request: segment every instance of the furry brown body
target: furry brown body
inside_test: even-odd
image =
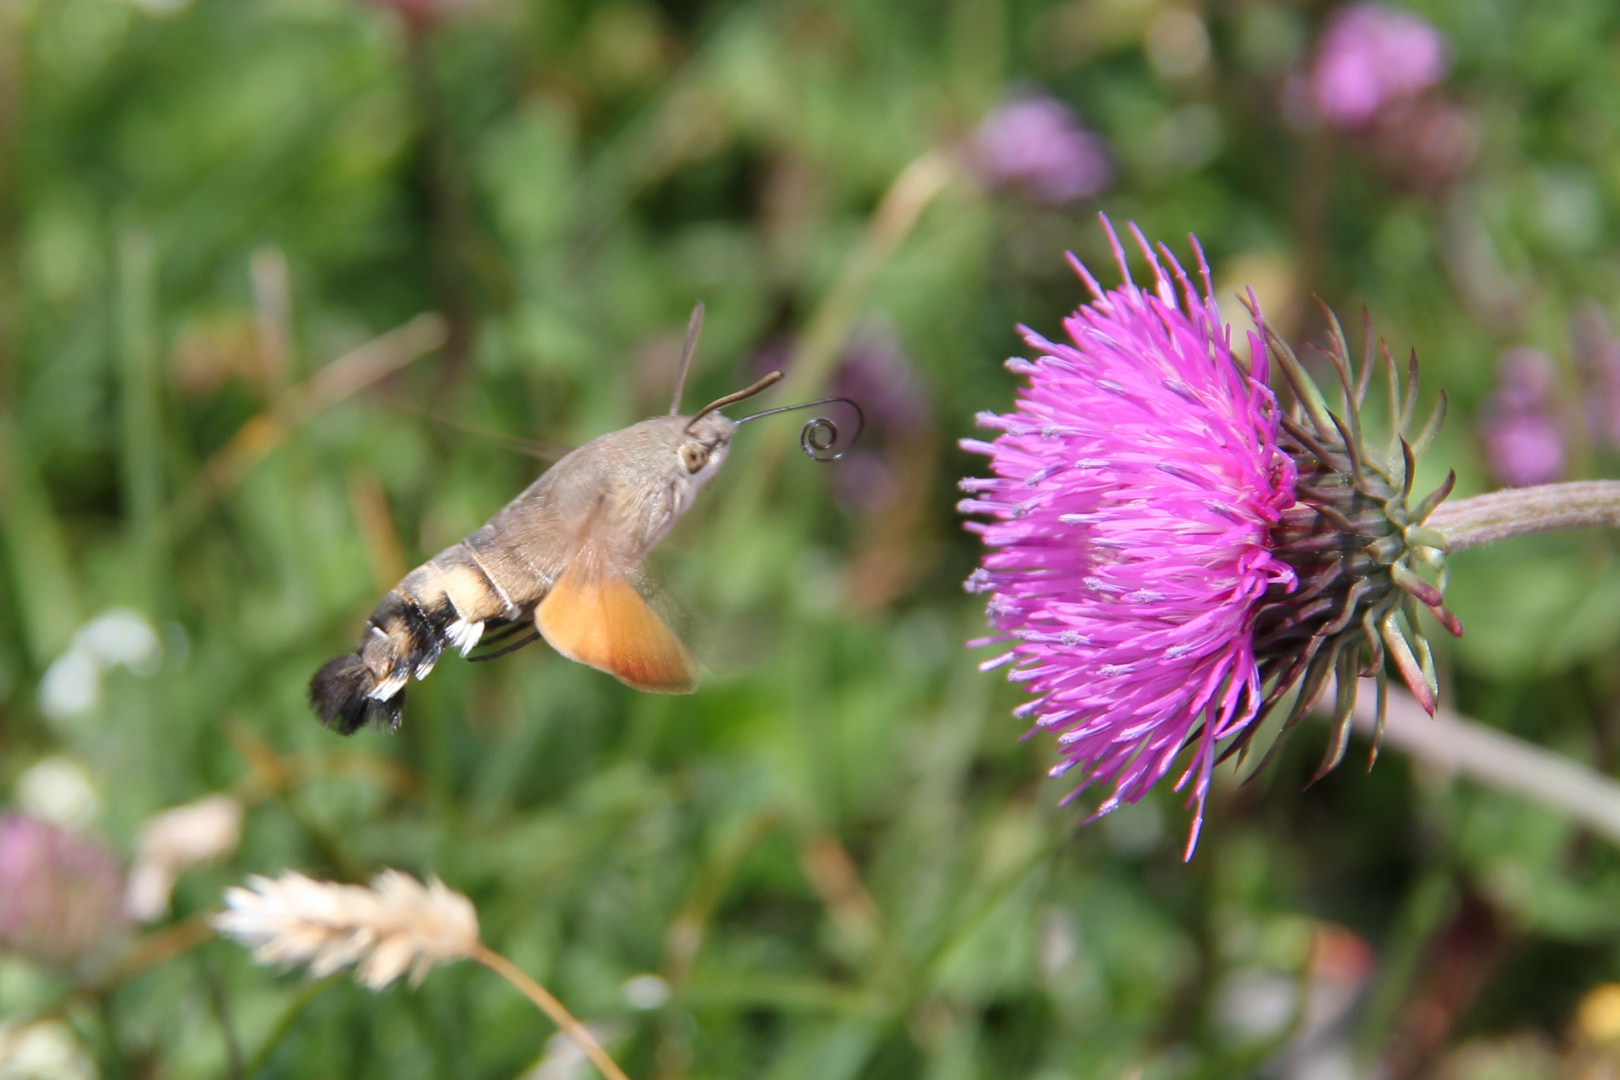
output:
[[[410,572],[375,608],[354,652],[327,661],[310,682],[310,701],[324,724],[346,735],[373,720],[392,730],[399,724],[409,677],[424,678],[447,648],[467,655],[488,630],[532,621],[558,652],[610,673],[639,689],[686,693],[696,687],[696,668],[676,637],[638,596],[630,582],[645,556],[663,538],[724,461],[737,424],[706,409],[695,417],[663,415],[603,436],[563,457],[483,526]]]

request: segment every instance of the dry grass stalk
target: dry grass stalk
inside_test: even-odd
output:
[[[176,521],[171,527],[177,535],[196,520],[209,501],[229,490],[283,443],[296,427],[443,345],[449,332],[445,319],[436,313],[425,313],[341,356],[285,392],[270,409],[251,418],[205,464],[191,486],[177,498]]]

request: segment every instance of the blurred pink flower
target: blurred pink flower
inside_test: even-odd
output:
[[[1486,422],[1485,438],[1491,472],[1504,484],[1512,488],[1556,482],[1565,475],[1564,433],[1561,425],[1551,417],[1537,413],[1520,413],[1494,417]]]
[[[1543,351],[1524,347],[1507,350],[1497,367],[1497,388],[1480,413],[1479,433],[1486,444],[1486,459],[1495,478],[1510,487],[1525,487],[1560,480],[1565,472],[1565,430],[1557,413],[1558,373]]]
[[[1563,478],[1566,468],[1566,434],[1557,410],[1557,373],[1550,359],[1537,349],[1521,347],[1508,350],[1500,359],[1498,387],[1481,412],[1480,428],[1490,469],[1500,482],[1515,487],[1549,483]]]
[[[0,816],[0,947],[48,965],[83,974],[110,957],[127,936],[130,924],[123,912],[124,874],[113,854],[95,840],[40,819],[16,813]]]
[[[1295,466],[1278,444],[1280,413],[1267,383],[1268,357],[1261,337],[1250,335],[1250,362],[1235,358],[1199,251],[1203,296],[1163,246],[1171,271],[1132,227],[1154,274],[1148,290],[1131,283],[1124,253],[1108,229],[1124,284],[1106,292],[1077,260],[1073,264],[1094,297],[1063,323],[1073,344],[1053,343],[1025,329],[1038,360],[1011,359],[1006,367],[1029,380],[1010,414],[981,413],[978,424],[1001,432],[993,443],[963,439],[963,449],[990,456],[994,479],[964,479],[960,511],[992,519],[968,524],[992,549],[966,584],[967,591],[990,594],[986,617],[1010,651],[982,666],[1014,665],[1009,677],[1036,695],[1014,713],[1058,734],[1063,760],[1052,773],[1080,769],[1081,789],[1100,776],[1113,782],[1098,814],[1145,796],[1189,740],[1196,748],[1176,787],[1190,786],[1189,804],[1197,806],[1187,853],[1196,842],[1219,742],[1242,732],[1256,718],[1263,698],[1254,638],[1256,614],[1270,588],[1292,590],[1296,572],[1272,554],[1270,532],[1295,501]]]
[[[1367,125],[1389,104],[1416,95],[1441,80],[1448,67],[1445,39],[1430,23],[1415,15],[1381,3],[1369,2],[1343,6],[1332,13],[1323,32],[1311,77],[1312,97],[1321,115],[1336,128],[1355,129]]]
[[[972,140],[973,166],[990,187],[1016,187],[1035,202],[1056,206],[1100,194],[1110,186],[1114,169],[1104,138],[1083,128],[1067,106],[1050,96],[1029,96],[1013,99],[996,108],[982,120]]]
[[[444,19],[474,6],[484,0],[367,0],[372,6],[390,9],[397,13],[412,30],[419,32],[430,28]]]

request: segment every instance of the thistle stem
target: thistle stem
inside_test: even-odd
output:
[[[572,1015],[562,1003],[525,972],[500,954],[480,944],[470,957],[506,980],[526,996],[560,1028],[590,1059],[607,1080],[628,1080],[627,1076],[617,1065],[584,1024]]]
[[[1493,788],[1525,797],[1597,832],[1613,843],[1620,844],[1620,784],[1590,767],[1441,707],[1430,716],[1412,696],[1392,687],[1388,696],[1385,742],[1442,771],[1464,775]],[[1376,724],[1373,681],[1365,680],[1358,688],[1353,724],[1365,735],[1371,735]],[[1322,698],[1331,701],[1331,689]]]
[[[1602,527],[1620,527],[1620,481],[1578,481],[1503,490],[1444,504],[1436,509],[1425,524],[1445,535],[1451,552],[1514,537],[1547,531]]]

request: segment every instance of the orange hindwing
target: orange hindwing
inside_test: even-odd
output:
[[[610,575],[594,578],[571,571],[557,581],[535,611],[535,623],[547,642],[560,654],[610,674],[630,686],[643,691],[670,693],[691,693],[697,688],[697,667],[683,644],[626,578]]]

